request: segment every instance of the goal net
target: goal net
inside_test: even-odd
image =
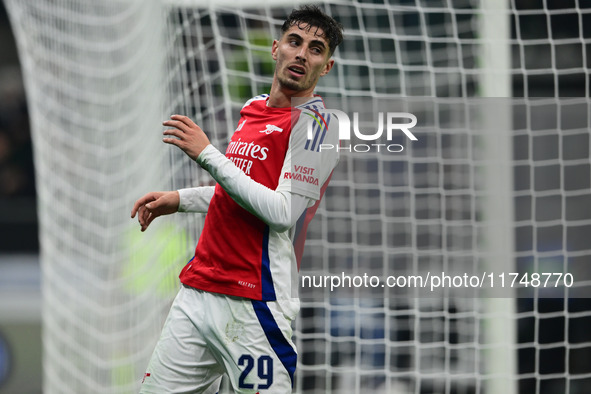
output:
[[[584,1],[395,0],[335,1],[318,3],[345,26],[345,40],[335,54],[335,68],[319,82],[317,91],[333,107],[345,112],[359,132],[341,145],[341,159],[308,234],[301,270],[302,309],[293,331],[299,354],[295,391],[303,393],[456,393],[460,394],[583,393],[591,382],[591,316],[590,287],[591,182],[588,51],[591,38],[591,7]],[[24,73],[34,141],[43,280],[44,393],[137,393],[150,354],[178,285],[177,273],[190,258],[204,220],[201,215],[180,214],[157,220],[145,234],[128,215],[133,202],[145,192],[210,184],[211,178],[183,154],[161,142],[161,122],[175,112],[191,116],[222,151],[226,147],[246,99],[269,91],[274,67],[269,48],[293,5],[278,1],[242,2],[191,0],[52,0],[4,0],[14,29]],[[396,113],[393,124],[409,123],[400,117],[416,115],[412,141],[399,127],[387,138],[387,113]],[[362,137],[375,133],[383,121],[381,138],[370,141]]]

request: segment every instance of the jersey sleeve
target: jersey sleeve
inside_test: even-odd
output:
[[[210,202],[213,196],[215,187],[213,186],[200,186],[202,187],[187,188],[178,190],[179,196],[179,205],[178,212],[189,212],[206,213]]]
[[[322,187],[326,182],[339,161],[338,146],[338,122],[331,122],[329,117],[322,124],[313,123],[310,136],[308,133],[308,123],[313,119],[302,112],[291,131],[290,139],[278,186],[276,191],[287,191],[307,197],[313,200],[319,200]]]
[[[278,232],[288,231],[294,225],[301,214],[310,204],[310,199],[304,196],[293,195],[287,190],[281,191],[273,190],[253,180],[242,171],[230,160],[210,144],[202,152],[197,159],[197,163],[207,170],[210,174],[237,204],[261,219],[274,230]]]

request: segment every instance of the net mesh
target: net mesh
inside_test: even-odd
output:
[[[365,296],[349,290],[336,294],[326,286],[305,289],[295,333],[300,358],[295,390],[307,393],[348,392],[405,393],[492,393],[498,379],[525,393],[584,393],[591,377],[590,302],[585,292],[590,280],[586,265],[591,254],[587,240],[591,229],[588,48],[591,7],[582,1],[510,1],[501,13],[509,19],[510,31],[502,42],[511,57],[507,70],[496,70],[511,83],[514,100],[476,101],[488,92],[483,80],[491,71],[481,52],[495,37],[483,36],[482,21],[491,16],[479,0],[378,0],[365,2],[327,1],[320,5],[345,26],[346,39],[335,54],[335,67],[319,84],[317,93],[338,100],[338,108],[351,111],[360,99],[379,109],[397,97],[399,110],[417,113],[416,143],[398,134],[390,143],[404,146],[403,153],[341,151],[341,160],[310,230],[301,274],[420,275],[430,272],[484,272],[496,258],[516,273],[543,272],[572,273],[575,287],[545,290],[521,284],[503,305],[477,293],[472,297],[455,297],[451,288],[433,298],[418,289],[380,289],[380,296]],[[74,1],[4,0],[17,38],[33,128],[43,273],[44,393],[136,393],[178,282],[177,273],[191,255],[203,221],[200,215],[178,215],[155,222],[145,234],[128,217],[132,202],[146,191],[210,184],[210,178],[179,151],[162,145],[160,122],[174,112],[189,115],[207,132],[215,146],[224,150],[245,99],[268,91],[274,69],[269,48],[291,6],[275,2],[241,4],[144,0]],[[503,252],[486,246],[497,224],[512,241]],[[485,109],[508,121],[509,134],[492,133]],[[509,223],[495,223],[494,207],[501,201],[510,212]],[[375,118],[367,115],[360,127],[366,131],[375,126]],[[510,178],[496,182],[495,169],[507,170]],[[508,333],[505,343],[494,338]]]

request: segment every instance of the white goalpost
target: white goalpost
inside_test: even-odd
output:
[[[514,252],[514,235],[510,230],[513,222],[514,206],[512,193],[513,185],[512,162],[512,111],[511,104],[506,99],[512,96],[510,70],[511,66],[510,23],[509,2],[486,0],[481,3],[481,60],[484,71],[480,83],[481,96],[500,99],[493,106],[484,104],[481,112],[485,134],[483,140],[485,146],[483,152],[488,163],[485,167],[486,190],[488,195],[483,212],[489,224],[486,231],[486,248],[485,269],[489,272],[516,272]],[[488,315],[482,319],[483,341],[487,347],[485,351],[486,364],[485,371],[493,377],[486,380],[485,392],[513,394],[518,393],[516,341],[517,332],[516,317],[516,291],[512,289],[505,289],[501,297],[483,295],[484,312]]]
[[[319,82],[317,92],[331,105],[346,113],[359,112],[359,128],[369,134],[376,125],[378,111],[416,114],[415,142],[398,132],[379,150],[356,138],[341,150],[341,158],[308,234],[300,275],[312,278],[329,278],[329,285],[301,285],[302,310],[293,328],[299,356],[294,390],[299,393],[468,394],[579,394],[591,383],[590,283],[591,184],[588,49],[591,39],[591,8],[579,0],[526,2],[516,0],[328,0],[317,3],[345,26],[345,41],[335,53],[335,68]],[[210,177],[182,153],[161,143],[161,122],[175,112],[188,115],[208,133],[213,144],[223,151],[236,125],[240,108],[248,98],[269,91],[274,66],[269,49],[285,17],[297,4],[280,1],[241,2],[193,0],[5,0],[23,68],[33,135],[39,210],[43,293],[44,393],[136,393],[171,301],[178,289],[178,272],[191,257],[203,223],[202,215],[179,214],[157,220],[145,234],[128,216],[133,202],[145,192],[210,184]],[[329,286],[333,277],[378,277],[379,286]],[[453,285],[464,277],[480,281],[476,286]],[[406,281],[404,286],[384,285],[395,278]],[[433,289],[434,279],[451,278]]]

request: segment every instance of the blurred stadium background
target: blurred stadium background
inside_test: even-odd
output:
[[[16,47],[4,5],[0,2],[0,172],[0,301],[0,394],[33,394],[42,392],[41,283],[35,182],[26,98]],[[527,251],[543,252],[569,249],[561,243],[566,236],[564,221],[568,219],[581,226],[573,230],[571,241],[581,252],[573,257],[585,272],[590,264],[588,250],[591,237],[591,205],[589,151],[589,131],[567,135],[543,132],[536,139],[527,133],[517,134],[513,141],[515,208],[514,242],[523,262],[531,258]],[[529,45],[512,45],[511,88],[513,97],[588,98],[590,89],[589,68],[591,61],[591,9],[587,0],[511,0],[512,6],[521,11],[521,16],[511,19],[511,39],[529,43]],[[520,393],[559,394],[565,392],[572,394],[587,393],[591,382],[591,302],[587,300],[541,299],[519,299],[517,309],[521,315],[518,324],[518,371],[523,377],[519,382]],[[569,201],[550,193],[534,200],[526,193],[518,192],[531,189],[540,190],[579,190]],[[562,160],[579,160],[575,169],[561,176]],[[552,222],[557,217],[561,226],[548,225],[544,233],[536,232],[535,221]],[[312,352],[300,354],[304,363],[313,366],[319,357]],[[312,308],[302,310],[302,322],[313,322],[315,313]],[[402,5],[428,5],[429,1],[401,1]],[[398,340],[403,341],[413,334],[400,330]],[[447,392],[474,392],[454,388],[446,387]],[[429,96],[433,91],[426,89],[414,94]],[[579,119],[576,124],[588,124],[589,119]],[[254,37],[252,45],[265,45]],[[548,171],[535,171],[545,164]],[[229,92],[233,97],[243,95],[239,92]],[[547,262],[558,257],[550,253]],[[440,24],[441,20],[433,19],[432,25]],[[416,385],[412,392],[422,392]],[[453,7],[454,1],[444,2]],[[468,89],[475,87],[468,82]]]
[[[0,207],[0,259],[0,392],[4,394],[13,393],[42,393],[41,344],[41,302],[38,229],[37,221],[35,183],[31,139],[25,92],[14,38],[3,3],[0,3],[0,45],[2,49],[0,57]]]

